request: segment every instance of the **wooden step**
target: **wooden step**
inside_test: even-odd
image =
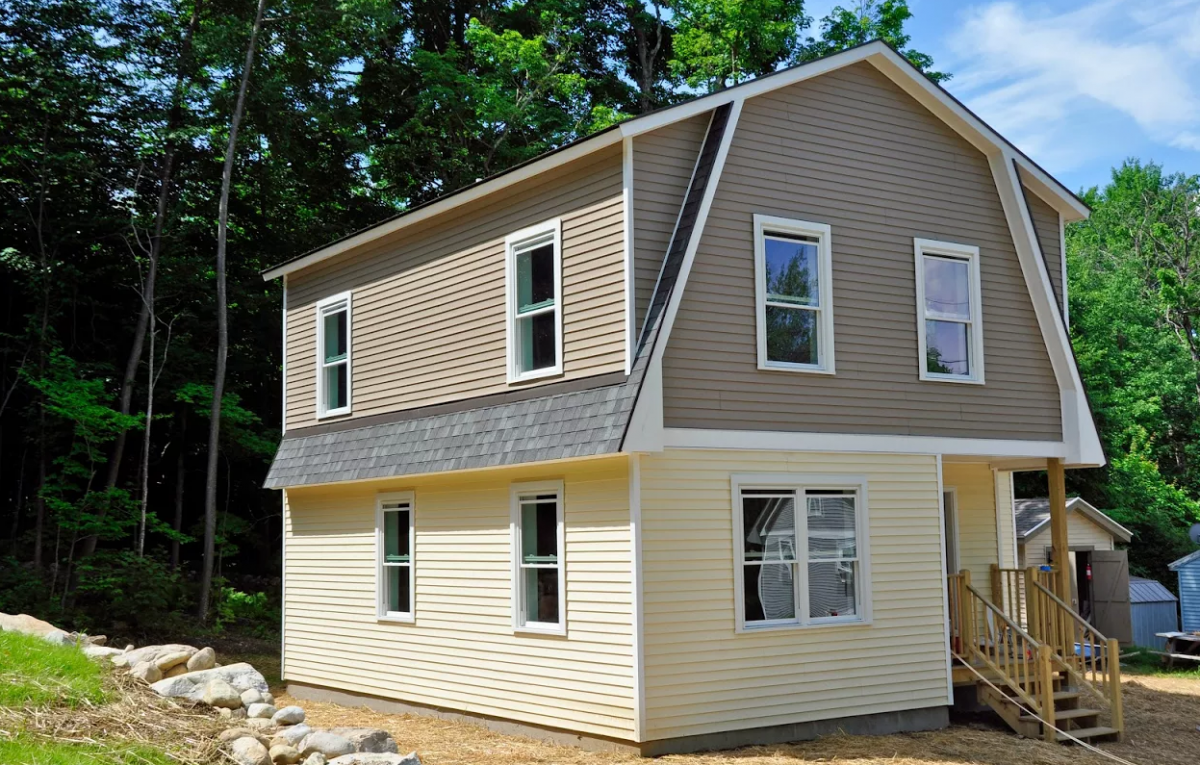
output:
[[[1056,733],[1056,739],[1060,742],[1066,743],[1071,741],[1072,737],[1083,740],[1088,740],[1100,738],[1118,737],[1120,732],[1117,729],[1109,727],[1092,727],[1072,730],[1067,733]]]
[[[1067,690],[1062,691],[1058,691],[1053,694],[1053,698],[1056,703],[1060,701],[1079,698],[1083,695],[1081,691]]]
[[[1101,715],[1101,710],[1089,709],[1066,709],[1064,710],[1056,710],[1055,715],[1055,720],[1056,724],[1060,721]],[[1023,714],[1021,720],[1037,720],[1033,715]]]

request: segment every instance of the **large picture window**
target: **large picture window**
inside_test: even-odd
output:
[[[348,414],[351,410],[351,293],[343,293],[320,301],[317,305],[317,415],[321,417]]]
[[[965,245],[916,239],[915,243],[920,379],[983,384],[983,340],[980,297],[979,248]]]
[[[413,495],[409,493],[379,495],[377,506],[377,531],[378,571],[377,575],[378,613],[380,618],[411,622],[414,612],[413,606],[415,577],[413,554],[414,538],[413,512],[414,508]]]
[[[508,378],[510,383],[562,374],[561,224],[557,219],[513,234],[506,238],[508,310]]]
[[[560,481],[514,485],[512,491],[512,529],[514,561],[513,592],[514,629],[565,635],[564,507],[563,500],[563,486]]]
[[[834,370],[834,341],[831,273],[830,226],[763,215],[754,215],[758,366],[763,369],[776,369],[833,374]]]
[[[736,532],[738,630],[867,622],[869,617],[864,480],[846,477],[746,476],[734,478],[734,525]]]

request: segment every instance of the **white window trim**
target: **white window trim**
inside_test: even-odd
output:
[[[352,293],[348,291],[319,300],[316,306],[316,363],[317,419],[345,415],[352,413],[352,366],[353,362],[352,341]],[[324,367],[324,319],[326,315],[342,310],[343,305],[347,315],[346,362],[346,406],[332,409],[326,409],[326,397]]]
[[[415,602],[416,598],[415,583],[415,492],[399,492],[378,493],[376,499],[376,590],[377,620],[381,622],[413,623],[415,619]],[[408,566],[409,580],[409,612],[388,611],[385,599],[385,579],[384,552],[385,548],[384,507],[386,503],[408,503],[409,522],[408,526],[410,559]]]
[[[513,633],[565,636],[567,631],[565,519],[565,500],[564,483],[560,480],[515,483],[510,486],[510,544],[512,564],[511,573],[512,598],[511,603]],[[557,544],[559,553],[558,570],[558,623],[528,622],[524,620],[521,565],[521,517],[519,497],[524,494],[557,493]]]
[[[806,630],[871,626],[873,618],[870,553],[868,481],[866,476],[852,475],[747,473],[731,475],[731,503],[733,522],[735,633],[754,633],[776,630]],[[743,489],[770,489],[795,490],[800,497],[804,491],[815,489],[835,489],[852,490],[857,493],[856,532],[859,569],[856,584],[859,613],[851,617],[830,617],[811,619],[807,616],[807,517],[797,512],[797,518],[804,518],[803,531],[797,523],[803,558],[798,560],[800,598],[803,609],[798,609],[796,620],[746,623],[744,616],[744,532],[741,494]]]
[[[510,234],[505,239],[506,321],[506,339],[507,381],[509,385],[563,374],[563,351],[562,246],[561,219],[557,218]],[[514,248],[527,240],[547,234],[553,233],[554,253],[554,277],[556,328],[556,364],[550,367],[526,372],[521,371],[516,356],[517,341],[516,334],[516,318],[517,286]]]
[[[826,224],[754,214],[756,320],[758,369],[762,370],[799,372],[835,375],[834,328],[834,308],[832,294],[831,227]],[[768,360],[766,334],[766,290],[765,235],[772,232],[813,237],[818,239],[818,296],[820,303],[818,310],[818,362],[814,364],[800,364]]]
[[[918,340],[918,368],[919,380],[981,385],[985,384],[984,363],[983,326],[979,248],[975,246],[918,238],[914,238],[916,289],[916,309]],[[965,376],[927,372],[926,346],[925,286],[924,259],[926,255],[943,256],[967,260],[970,266],[969,284],[971,305],[970,363],[971,375]]]

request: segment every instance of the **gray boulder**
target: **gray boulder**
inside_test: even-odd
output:
[[[54,630],[42,636],[45,641],[58,645],[71,645],[75,642],[70,634],[62,630]]]
[[[206,683],[202,691],[200,701],[209,706],[225,708],[232,710],[241,708],[241,700],[238,690],[221,678],[213,678]]]
[[[415,751],[404,756],[394,753],[356,753],[337,757],[329,761],[329,765],[420,765],[420,761]]]
[[[271,760],[274,765],[292,765],[299,761],[300,755],[296,749],[287,745],[275,745],[270,748],[269,753]]]
[[[275,736],[272,740],[272,744],[285,744],[299,749],[303,739],[314,730],[306,723],[298,724],[282,728]]]
[[[331,759],[344,755],[354,753],[355,749],[353,743],[344,737],[328,731],[317,730],[308,735],[302,743],[301,756],[306,757],[314,753],[320,753]]]
[[[160,654],[153,661],[164,673],[173,668],[180,665],[185,665],[192,654],[186,651],[177,651]]]
[[[243,722],[246,726],[259,731],[266,731],[273,730],[275,727],[270,719],[260,718],[248,718]]]
[[[45,638],[53,633],[63,632],[50,623],[26,614],[13,615],[0,613],[0,631],[8,631],[37,636]]]
[[[187,659],[186,666],[188,672],[201,671],[211,669],[216,665],[216,658],[215,651],[210,647],[205,647],[200,650]]]
[[[98,645],[87,644],[81,648],[84,654],[92,658],[115,657],[125,653],[120,649]]]
[[[277,710],[273,716],[272,719],[275,724],[283,726],[289,726],[301,723],[305,720],[305,712],[300,706],[289,706]]]
[[[230,757],[238,765],[273,765],[267,749],[260,741],[255,738],[247,736],[233,740],[230,746]]]
[[[228,743],[240,738],[247,737],[256,739],[266,747],[267,745],[267,740],[257,732],[245,727],[234,727],[221,732],[218,736],[218,741],[223,744]]]
[[[395,741],[387,731],[363,727],[355,728],[347,727],[331,728],[330,731],[349,740],[354,746],[354,751],[370,753],[398,753],[398,747]]]
[[[270,704],[271,705],[275,705],[275,701],[273,695],[268,691],[261,692],[262,699],[262,703]]]
[[[256,688],[249,688],[241,694],[241,699],[244,706],[248,707],[253,704],[260,703],[266,703],[263,692]]]
[[[153,684],[162,681],[162,673],[155,665],[149,662],[143,661],[133,666],[129,673],[132,676],[147,683]]]
[[[318,752],[310,755],[305,759],[302,765],[327,765],[328,761],[324,755]]]
[[[155,692],[164,697],[185,699],[197,703],[202,702],[204,689],[211,680],[220,679],[232,686],[239,694],[251,688],[264,691],[268,688],[264,677],[250,665],[245,662],[196,672],[191,672],[154,683],[150,686]],[[240,695],[237,704],[241,705]]]
[[[145,660],[157,664],[159,659],[170,654],[184,653],[189,657],[198,651],[195,647],[181,644],[166,644],[162,645],[152,645],[128,651],[126,655],[130,666]]]
[[[247,714],[249,718],[253,718],[272,719],[277,710],[274,706],[263,703],[258,703],[247,706]]]

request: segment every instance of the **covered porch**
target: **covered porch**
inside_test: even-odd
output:
[[[1067,514],[1063,462],[1052,458],[1034,466],[1005,469],[998,464],[947,460],[942,468],[951,674],[955,686],[975,686],[979,702],[992,708],[1019,734],[1054,741],[1090,740],[1123,736],[1118,642],[1102,634],[1071,606],[1069,567],[1018,567],[1012,491],[1012,470],[1045,468],[1049,477],[1053,560],[1068,561]]]

